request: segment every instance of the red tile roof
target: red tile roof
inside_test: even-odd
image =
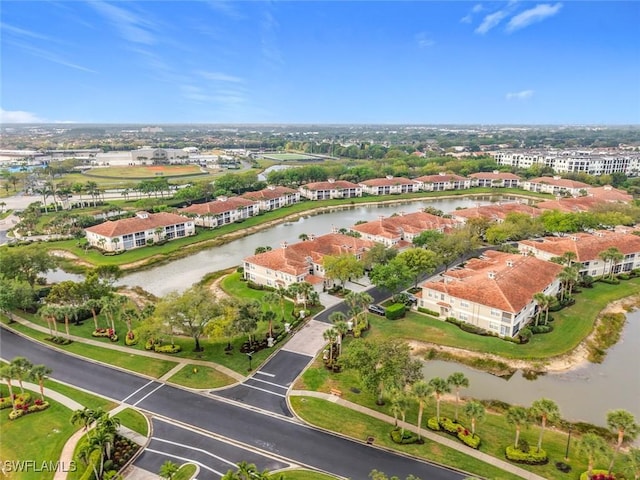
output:
[[[588,193],[589,196],[592,196],[600,200],[610,202],[619,202],[628,203],[633,201],[633,196],[621,190],[615,188],[611,186],[605,186],[601,187],[589,188]]]
[[[393,177],[389,178],[377,178],[364,181],[359,184],[373,187],[380,186],[392,186],[403,185],[416,184],[416,182],[407,178],[401,177]]]
[[[324,190],[345,189],[349,189],[360,188],[360,186],[354,183],[348,181],[340,180],[334,180],[336,181],[314,182],[303,185],[302,184],[302,188],[312,191]]]
[[[294,275],[299,275],[309,271],[310,263],[322,264],[323,257],[327,255],[356,254],[373,247],[374,242],[369,241],[347,235],[335,233],[330,233],[311,240],[296,243],[288,246],[245,258],[244,261],[270,269]]]
[[[256,201],[263,200],[270,200],[293,194],[297,193],[297,191],[287,187],[279,186],[269,187],[259,191],[242,193],[242,197],[247,199]]]
[[[576,261],[581,262],[585,262],[598,259],[598,255],[605,250],[611,247],[615,247],[624,255],[636,253],[640,252],[640,237],[631,233],[626,233],[611,231],[599,231],[592,234],[588,233],[578,233],[562,237],[545,237],[539,240],[522,240],[520,244],[548,253],[554,256],[561,256],[566,252],[573,252],[576,256]]]
[[[457,222],[452,219],[438,216],[425,212],[420,211],[413,213],[388,217],[354,226],[350,229],[358,232],[388,238],[397,238],[401,237],[403,232],[411,234],[417,234],[425,230],[450,229],[455,227]]]
[[[450,296],[512,313],[520,312],[532,299],[534,294],[545,290],[556,278],[563,267],[554,263],[540,260],[532,256],[505,253],[488,250],[480,259],[471,259],[464,268],[446,272],[441,280],[425,282],[422,287],[438,291]]]
[[[142,218],[138,215],[134,217],[115,221],[109,220],[98,225],[87,228],[85,230],[102,236],[111,238],[143,231],[153,230],[160,227],[164,227],[192,221],[189,218],[176,214],[164,212],[159,213],[148,213],[148,218]],[[144,215],[147,212],[139,212]]]
[[[509,213],[522,213],[535,217],[539,216],[542,212],[540,209],[519,203],[498,203],[487,205],[456,210],[451,214],[457,217],[462,217],[467,219],[472,218],[485,218],[491,220],[504,220]]]
[[[229,211],[235,210],[252,205],[256,205],[256,202],[240,197],[220,197],[213,201],[201,204],[194,204],[180,210],[182,212],[193,213],[199,215],[203,215],[220,214]]]
[[[557,210],[561,212],[570,213],[590,211],[598,204],[603,203],[594,197],[585,196],[587,197],[564,198],[540,202],[535,205],[541,210]]]

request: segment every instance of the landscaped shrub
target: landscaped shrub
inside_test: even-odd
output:
[[[441,417],[439,423],[441,429],[453,435],[458,435],[458,430],[459,424],[450,419],[446,417]]]
[[[615,475],[609,475],[607,470],[599,470],[593,469],[591,478],[588,476],[588,472],[583,472],[580,476],[580,480],[615,480]]]
[[[30,406],[28,402],[22,403],[16,403],[16,409],[11,411],[9,414],[9,419],[14,420],[23,416],[27,414],[42,411],[46,409],[50,406],[48,402],[38,399],[32,404]]]
[[[480,442],[480,438],[477,434],[473,434],[465,428],[460,426],[458,430],[457,437],[464,443],[468,446],[475,449],[479,448]]]
[[[427,427],[432,430],[436,431],[440,431],[440,426],[436,417],[432,417],[428,419],[427,423]]]
[[[391,320],[395,320],[404,317],[406,308],[403,303],[395,303],[385,308],[385,315],[387,319]]]
[[[534,325],[530,327],[531,332],[534,334],[541,334],[548,333],[553,331],[553,326],[549,325]]]
[[[548,454],[542,448],[538,453],[537,447],[528,447],[527,451],[523,451],[511,445],[505,448],[505,455],[508,460],[518,463],[533,465],[540,465],[548,463]]]
[[[169,344],[165,345],[155,345],[154,347],[154,351],[158,353],[176,353],[181,351],[181,347],[178,345],[172,344]]]
[[[125,344],[128,346],[132,346],[137,344],[139,340],[139,336],[133,331],[129,331],[125,337]]]
[[[26,392],[22,394],[14,394],[15,404],[21,406],[30,403],[31,396],[29,392]],[[0,409],[11,408],[12,406],[11,397],[2,397],[0,400]]]
[[[563,462],[556,462],[555,465],[558,470],[564,473],[569,473],[572,469],[573,468],[569,465]]]
[[[631,277],[631,275],[626,273],[622,273],[618,275],[617,278],[621,280],[629,280]]]
[[[423,307],[419,307],[417,308],[418,312],[424,313],[430,315],[430,316],[439,317],[440,313]]]
[[[418,435],[408,430],[404,430],[403,433],[400,428],[394,428],[390,433],[391,438],[395,444],[410,444],[418,442]]]
[[[615,285],[618,285],[620,282],[621,281],[616,278],[607,278],[603,277],[598,280],[599,282]]]

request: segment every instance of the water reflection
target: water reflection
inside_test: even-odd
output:
[[[470,379],[470,387],[463,390],[463,395],[481,399],[495,399],[528,407],[533,401],[543,397],[550,398],[557,402],[563,417],[575,421],[584,421],[595,424],[605,426],[606,422],[606,411],[617,408],[627,409],[640,419],[640,373],[637,368],[637,353],[640,348],[640,312],[630,313],[620,341],[610,349],[602,365],[588,363],[579,368],[561,373],[550,373],[533,380],[525,379],[520,370],[507,380],[451,362],[437,361],[426,361],[423,371],[427,379],[437,376],[446,377],[457,370],[463,372]]]

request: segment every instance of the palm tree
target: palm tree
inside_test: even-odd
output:
[[[353,317],[355,321],[355,326],[359,325],[361,317],[367,314],[367,306],[374,301],[373,297],[366,292],[349,292],[344,298],[345,303],[349,306],[349,312]]]
[[[465,415],[469,417],[471,421],[471,431],[473,437],[475,434],[476,424],[484,419],[486,414],[484,406],[480,403],[476,401],[470,401],[465,405],[464,410]]]
[[[30,378],[37,382],[39,386],[41,398],[42,401],[45,401],[44,392],[44,380],[47,379],[53,370],[45,365],[36,365],[31,368],[30,374]]]
[[[399,414],[401,418],[401,439],[404,435],[404,427],[406,415],[406,412],[409,406],[409,395],[403,390],[396,390],[392,396],[391,401],[391,408],[395,415]],[[397,426],[397,418],[396,420],[396,428]]]
[[[599,253],[597,257],[605,262],[605,265],[609,264],[608,272],[609,278],[613,278],[614,268],[616,264],[623,260],[624,256],[617,247],[610,247],[605,250]]]
[[[454,372],[447,378],[447,382],[455,388],[456,397],[455,408],[455,421],[458,422],[458,409],[460,398],[460,388],[469,388],[469,381],[467,377],[461,372]]]
[[[179,470],[179,466],[175,463],[168,460],[161,465],[159,473],[160,477],[167,480],[172,480],[174,476]]]
[[[633,477],[636,480],[640,480],[640,448],[636,448],[632,447],[629,451],[625,458],[625,461],[622,468],[623,473],[629,478]]]
[[[570,251],[566,251],[560,258],[563,264],[567,265],[567,266],[571,267],[574,261],[577,260],[577,256],[575,252]]]
[[[333,365],[333,346],[338,335],[338,331],[333,327],[328,329],[323,332],[323,339],[329,342],[329,365]]]
[[[89,439],[89,443],[93,450],[100,450],[100,460],[99,467],[97,470],[99,474],[96,478],[101,478],[104,471],[104,465],[105,457],[109,460],[114,438],[114,434],[102,429],[96,429],[93,435]]]
[[[82,426],[84,431],[87,431],[89,426],[92,424],[95,419],[95,410],[86,407],[83,409],[74,411],[70,419],[71,424],[76,425]]]
[[[256,468],[255,464],[250,464],[244,461],[237,464],[237,468],[236,472],[230,470],[223,476],[221,480],[254,480],[260,473]]]
[[[305,233],[301,233],[298,237],[302,242],[309,240],[309,236]]]
[[[422,418],[425,404],[432,396],[434,391],[432,386],[423,380],[419,380],[412,385],[412,393],[414,397],[418,402],[418,420],[417,424],[418,432],[417,431],[419,440],[421,439],[421,434]]]
[[[540,419],[541,427],[537,447],[537,451],[540,452],[542,445],[542,441],[547,422],[552,422],[560,418],[559,408],[555,402],[549,399],[543,398],[533,402],[530,411],[534,417]]]
[[[533,298],[536,302],[539,308],[538,313],[537,311],[536,316],[535,325],[537,326],[539,321],[540,313],[543,312],[545,313],[545,319],[544,324],[546,325],[548,322],[548,312],[555,298],[551,295],[547,295],[541,292],[534,294]]]
[[[507,422],[515,426],[516,431],[514,447],[519,449],[519,439],[522,426],[528,426],[530,422],[530,417],[529,413],[527,409],[521,406],[511,406],[507,412],[506,417]]]
[[[593,474],[594,462],[603,457],[607,454],[608,447],[605,440],[596,434],[591,432],[588,433],[584,434],[578,443],[578,452],[585,455],[588,459],[587,478],[591,479]]]
[[[21,393],[24,394],[23,382],[29,378],[32,367],[33,369],[33,364],[29,360],[24,357],[15,357],[11,362],[13,373],[13,378],[17,379],[20,387]]]
[[[622,445],[625,440],[634,440],[640,432],[640,426],[636,423],[635,418],[631,413],[623,409],[618,409],[607,412],[607,425],[609,429],[617,434],[617,440],[612,458],[611,459],[608,470],[609,474],[611,473],[615,459]]]
[[[55,307],[46,305],[41,307],[39,311],[41,318],[46,321],[49,329],[50,334],[52,337],[58,335],[57,328],[56,311]],[[54,328],[52,329],[52,324]],[[55,330],[55,335],[53,334]]]
[[[436,400],[436,418],[439,423],[440,417],[440,403],[442,395],[451,391],[449,383],[444,379],[440,377],[434,377],[429,381],[429,385],[433,388]]]
[[[577,282],[579,275],[578,269],[575,267],[571,267],[567,266],[558,274],[558,278],[562,284],[561,291],[561,301],[564,301],[565,298],[569,297],[575,283]]]
[[[12,406],[12,410],[16,411],[15,410],[15,399],[13,393],[13,389],[12,380],[14,377],[13,366],[10,364],[4,364],[0,369],[0,378],[6,382],[8,387],[9,392],[9,396],[11,400]]]

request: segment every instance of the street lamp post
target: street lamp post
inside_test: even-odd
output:
[[[248,358],[249,364],[248,371],[251,371],[252,369],[252,356],[254,352],[252,351],[247,353],[246,353]]]
[[[572,426],[573,425],[569,424],[568,431],[567,446],[566,444],[565,459],[564,457],[565,462],[568,461],[569,461],[569,454],[571,435],[572,430]]]

